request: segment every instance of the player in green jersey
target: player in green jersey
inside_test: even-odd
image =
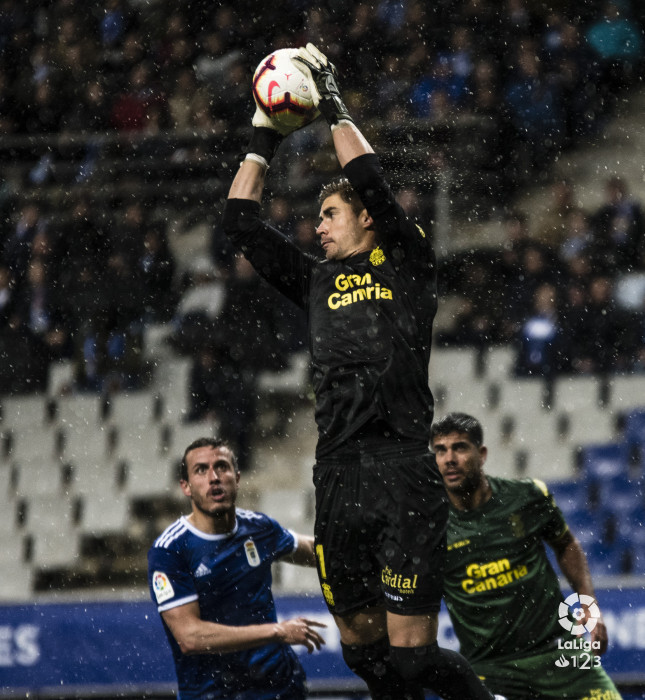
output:
[[[530,479],[517,480],[487,476],[483,469],[487,456],[482,427],[477,419],[462,413],[451,413],[432,425],[431,442],[451,504],[448,530],[444,596],[463,654],[493,692],[503,694],[510,700],[531,700],[539,698],[574,698],[578,700],[618,700],[621,696],[601,664],[601,656],[607,649],[607,632],[597,605],[585,554],[543,482]],[[579,599],[578,608],[585,614],[581,621],[568,616],[561,622],[560,608],[564,598],[556,575],[546,555],[544,541],[554,550],[559,567]],[[584,632],[583,624],[589,632],[588,639],[573,633]]]

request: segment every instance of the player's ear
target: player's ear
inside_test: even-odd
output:
[[[179,483],[183,493],[185,495],[189,497],[191,496],[191,490],[190,485],[187,480],[181,479]]]
[[[374,225],[373,219],[368,213],[366,209],[363,209],[360,213],[358,218],[360,223],[363,228],[368,229],[372,229]]]

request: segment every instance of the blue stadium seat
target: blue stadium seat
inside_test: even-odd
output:
[[[631,559],[630,553],[631,545],[629,541],[618,528],[613,526],[607,522],[608,515],[604,513],[591,514],[587,511],[576,511],[568,515],[567,521],[571,531],[577,538],[586,554],[592,576],[609,576],[627,573],[627,568]],[[548,558],[556,572],[560,575],[559,569],[555,555],[551,547],[545,546]]]
[[[624,430],[624,438],[629,450],[629,460],[630,469],[633,475],[645,476],[645,409],[636,409],[628,414],[625,419]]]
[[[628,443],[645,443],[645,409],[635,409],[626,416],[625,423],[625,438]]]
[[[600,540],[602,536],[602,523],[600,518],[586,511],[578,511],[570,513],[567,518],[567,522],[571,531],[577,538],[585,550],[592,544]]]
[[[645,575],[645,543],[641,543],[632,545],[632,568],[631,573],[635,575]]]
[[[564,515],[565,519],[570,515],[586,509],[586,484],[578,481],[563,481],[561,482],[552,482],[548,484],[549,491],[553,496],[556,503]]]
[[[619,476],[597,483],[598,508],[614,513],[619,517],[625,519],[630,519],[645,511],[645,485],[642,480]]]
[[[597,481],[604,482],[611,477],[629,477],[629,449],[627,443],[610,443],[588,446],[581,449],[581,462],[584,478],[588,481]]]
[[[585,547],[590,571],[592,577],[619,575],[627,573],[626,568],[628,564],[629,544],[620,539],[611,545],[601,542],[594,542]]]

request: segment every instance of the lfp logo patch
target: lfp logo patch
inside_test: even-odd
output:
[[[565,599],[559,606],[559,623],[564,629],[569,630],[574,636],[579,636],[594,629],[600,617],[600,613],[599,608],[594,598],[588,595],[583,594],[579,596],[574,592]],[[575,623],[569,619],[569,613],[574,617]]]
[[[153,588],[158,605],[168,600],[174,596],[174,590],[166,574],[162,572],[156,571],[153,574],[152,584],[153,582]]]

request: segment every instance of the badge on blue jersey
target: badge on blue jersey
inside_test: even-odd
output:
[[[158,605],[168,600],[174,596],[174,590],[167,575],[163,572],[155,571],[152,578],[153,588]]]
[[[261,563],[259,555],[257,550],[255,544],[252,539],[247,539],[244,544],[244,548],[249,565],[253,567],[257,567]]]

